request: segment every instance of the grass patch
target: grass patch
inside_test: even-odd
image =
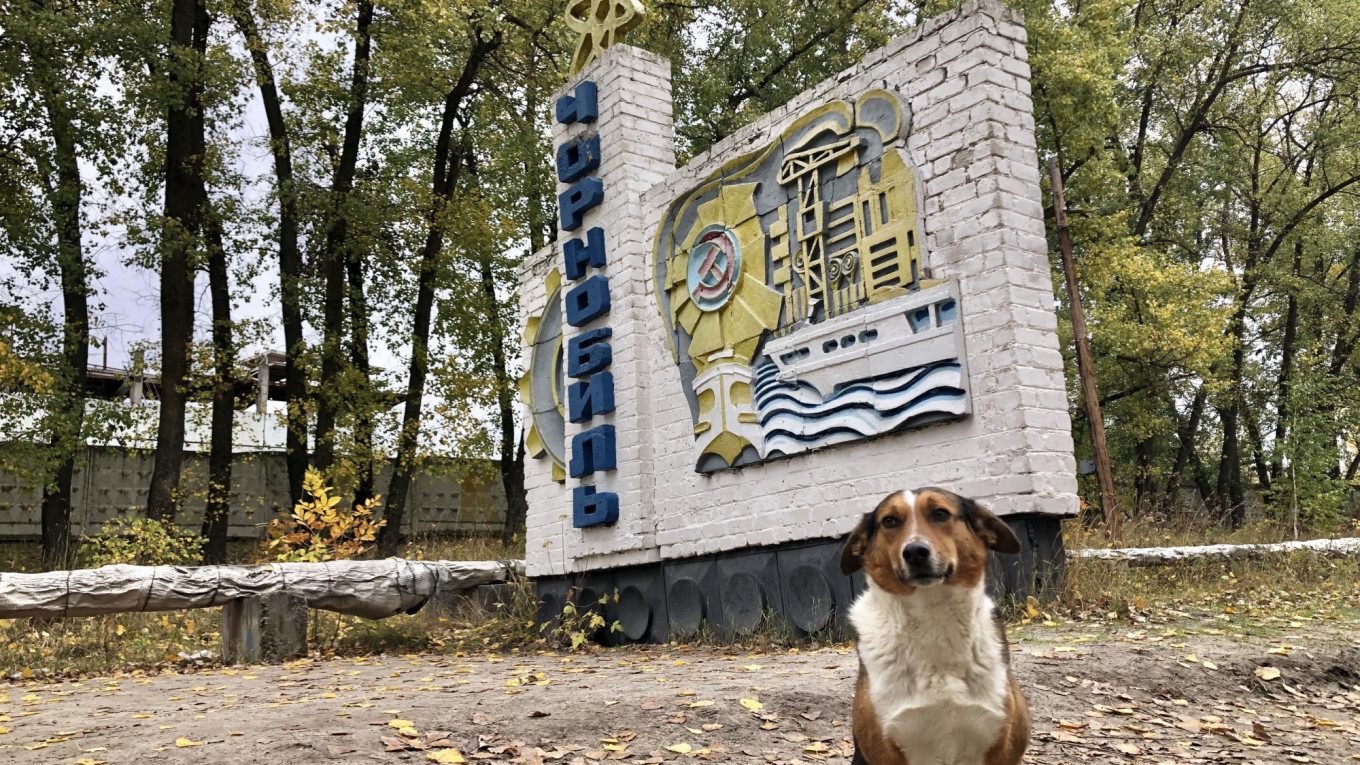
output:
[[[1066,549],[1099,548],[1196,546],[1214,544],[1263,544],[1297,540],[1292,528],[1286,524],[1266,522],[1253,523],[1235,529],[1226,527],[1203,517],[1177,513],[1158,513],[1124,521],[1121,540],[1113,542],[1108,538],[1103,527],[1087,527],[1075,519],[1064,521],[1063,532]],[[1336,534],[1303,532],[1298,540],[1325,537],[1360,536],[1360,528],[1356,521]]]
[[[82,676],[106,673],[117,669],[169,667],[182,662],[181,653],[190,656],[200,651],[220,652],[220,608],[162,613],[134,613],[62,619],[24,619],[0,620],[0,672],[5,676]]]
[[[1063,585],[1052,602],[1038,605],[1044,616],[1083,621],[1134,623],[1192,615],[1236,625],[1240,634],[1266,634],[1302,621],[1351,621],[1360,605],[1360,558],[1330,557],[1305,550],[1240,560],[1205,559],[1154,566],[1130,566],[1127,562],[1069,557]],[[1128,525],[1122,546],[1175,546],[1223,543],[1242,544],[1279,542],[1293,539],[1289,529],[1265,524],[1230,530],[1195,524],[1155,526],[1147,522],[1133,522]],[[1064,531],[1067,549],[1108,546],[1100,536],[1070,521]],[[1021,603],[1007,613],[1011,620],[1022,623],[1037,618]]]

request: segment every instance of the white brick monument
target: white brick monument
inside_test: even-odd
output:
[[[527,467],[527,572],[538,581],[542,618],[552,618],[572,591],[584,600],[609,595],[607,620],[620,622],[627,640],[666,640],[707,620],[722,631],[745,631],[773,612],[807,633],[835,626],[857,587],[835,567],[841,538],[884,494],[932,484],[975,498],[1012,524],[1026,548],[1018,560],[1003,561],[995,579],[1007,590],[1025,594],[1050,585],[1063,561],[1058,521],[1077,510],[1075,466],[1044,229],[1023,18],[997,1],[978,0],[935,18],[675,169],[669,60],[619,44],[590,60],[555,98],[559,240],[525,261],[520,274],[529,372],[520,387],[532,427]]]

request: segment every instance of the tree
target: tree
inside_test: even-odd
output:
[[[298,192],[294,180],[290,131],[284,117],[281,98],[268,50],[248,0],[233,0],[228,9],[248,51],[267,120],[270,151],[273,161],[277,207],[277,229],[280,308],[285,342],[286,442],[286,460],[291,505],[296,505],[303,500],[303,484],[308,464],[308,431],[306,373],[304,358],[306,347],[303,332],[302,260],[299,246],[299,227]]]
[[[51,570],[67,568],[74,557],[70,537],[71,492],[76,453],[72,440],[79,444],[83,428],[90,333],[87,270],[82,242],[81,203],[84,190],[79,171],[73,121],[56,80],[56,68],[50,60],[44,63],[50,88],[42,95],[53,142],[56,183],[50,196],[57,240],[57,258],[64,314],[61,357],[64,382],[62,394],[53,400],[51,448],[66,452],[59,462],[54,480],[44,484],[41,525],[44,568]],[[50,51],[43,51],[40,56],[50,55]]]
[[[163,254],[160,266],[161,342],[162,366],[160,378],[161,395],[156,448],[147,509],[150,519],[173,522],[179,502],[178,494],[184,449],[188,352],[193,326],[193,261],[202,232],[207,203],[204,168],[206,150],[203,69],[210,19],[202,0],[172,0],[169,55],[167,64],[168,108],[166,127],[164,214],[161,245]]]
[[[324,303],[321,376],[322,384],[318,397],[314,465],[325,475],[335,460],[336,420],[341,404],[338,390],[332,384],[342,372],[344,349],[345,294],[348,281],[347,265],[352,256],[347,250],[352,201],[350,195],[353,188],[364,125],[364,112],[367,105],[372,38],[370,33],[375,5],[367,0],[360,0],[356,5],[355,44],[343,139],[332,177],[326,216],[326,234],[321,258],[324,270]]]
[[[682,162],[824,79],[857,63],[865,54],[880,47],[906,28],[905,18],[942,10],[916,3],[897,3],[878,0],[831,0],[822,4],[790,3],[779,0],[742,0],[722,3],[661,2],[649,6],[650,16],[631,37],[642,47],[666,55],[675,63],[673,83],[678,144],[677,159]]]
[[[416,462],[428,363],[428,344],[439,262],[444,245],[444,228],[447,224],[447,208],[456,191],[469,151],[467,147],[455,145],[454,126],[488,57],[502,44],[503,36],[500,32],[486,32],[474,23],[469,31],[470,45],[462,68],[444,96],[438,136],[433,151],[430,202],[426,212],[428,229],[417,267],[417,294],[411,332],[411,354],[396,456],[384,516],[388,524],[379,532],[379,551],[385,555],[392,555],[400,539],[403,514]]]
[[[111,152],[107,135],[114,121],[105,97],[95,92],[99,69],[79,53],[105,46],[109,27],[107,14],[92,14],[75,3],[23,0],[0,7],[7,29],[0,41],[0,77],[4,82],[6,126],[1,128],[0,177],[4,257],[15,260],[16,272],[53,276],[60,287],[62,314],[54,332],[59,350],[49,357],[33,332],[46,333],[29,320],[46,313],[45,307],[29,306],[6,320],[9,352],[18,351],[29,338],[28,359],[19,363],[26,371],[14,382],[37,407],[31,409],[22,398],[8,401],[6,417],[36,418],[40,427],[12,441],[32,438],[44,445],[23,461],[43,488],[41,505],[42,563],[48,569],[67,568],[74,554],[70,532],[72,480],[89,425],[86,415],[86,382],[91,322],[89,302],[91,271],[84,246],[86,185],[77,159],[81,157],[104,170]],[[29,366],[36,358],[42,366]]]
[[[205,228],[212,313],[211,343],[213,362],[210,445],[207,494],[201,532],[204,539],[203,557],[206,564],[225,564],[232,484],[232,463],[234,452],[235,374],[236,346],[233,335],[228,257],[222,232],[221,220],[216,211],[209,211],[205,221]]]
[[[1350,2],[1304,3],[1280,0],[1186,4],[1154,1],[1099,0],[1074,6],[1026,1],[1040,154],[1058,155],[1079,220],[1074,223],[1086,296],[1092,306],[1098,374],[1117,459],[1140,508],[1178,499],[1183,481],[1234,524],[1244,521],[1248,468],[1267,495],[1274,477],[1305,452],[1270,454],[1290,438],[1289,420],[1306,414],[1294,409],[1304,337],[1300,288],[1306,282],[1315,225],[1335,231],[1339,212],[1352,206],[1350,156],[1333,136],[1356,120],[1339,105],[1357,83],[1357,33]],[[1316,162],[1325,157],[1329,168],[1321,174]],[[1300,266],[1296,277],[1292,264],[1297,250]]]

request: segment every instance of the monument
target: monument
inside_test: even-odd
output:
[[[529,424],[527,570],[538,586],[541,620],[558,617],[569,598],[602,609],[614,640],[662,641],[694,633],[705,621],[719,634],[740,634],[774,618],[809,634],[837,628],[860,583],[838,573],[839,543],[861,515],[890,491],[936,484],[974,498],[1008,521],[1025,545],[1018,559],[1000,562],[992,581],[1005,592],[1023,596],[1051,587],[1064,561],[1058,520],[1077,511],[1075,464],[1044,228],[1023,18],[997,1],[975,0],[932,20],[732,135],[680,168],[675,167],[668,60],[619,42],[642,13],[636,2],[605,5],[624,14],[610,27],[591,0],[581,0],[567,12],[581,38],[570,79],[553,100],[560,216],[557,242],[525,260],[520,275],[528,371],[520,386]]]

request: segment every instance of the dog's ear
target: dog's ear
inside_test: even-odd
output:
[[[1020,541],[1008,524],[972,499],[962,498],[966,516],[973,530],[989,549],[1000,553],[1019,554],[1021,547]]]
[[[843,573],[848,576],[863,568],[863,558],[875,530],[875,511],[864,514],[856,528],[849,535],[842,549],[840,566]]]

